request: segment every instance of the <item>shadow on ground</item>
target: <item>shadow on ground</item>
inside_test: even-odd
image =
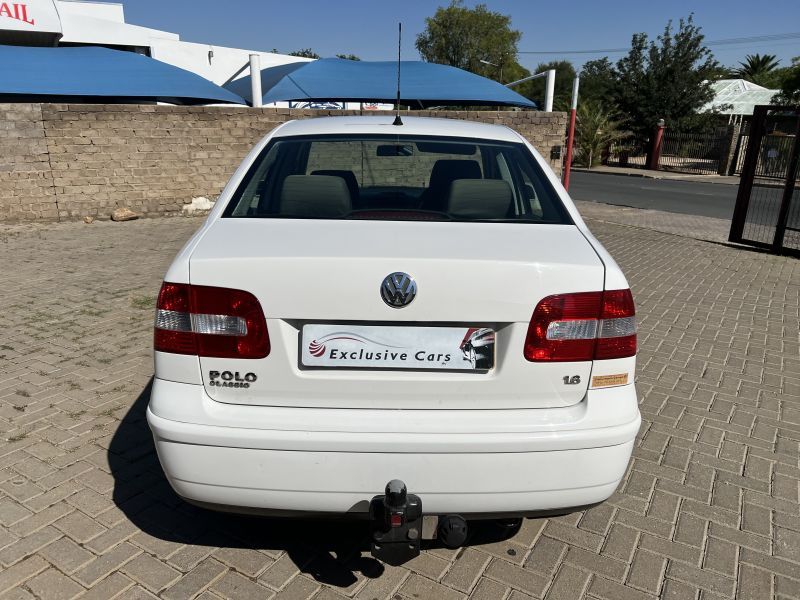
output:
[[[145,533],[165,541],[211,547],[252,548],[285,552],[301,571],[310,575],[319,582],[339,587],[348,587],[357,581],[356,572],[368,578],[378,578],[385,569],[380,562],[361,553],[369,550],[368,522],[356,520],[323,520],[283,519],[220,513],[192,506],[177,496],[168,484],[157,458],[152,438],[145,416],[152,384],[152,379],[138,397],[120,423],[109,445],[108,458],[114,482],[113,500],[131,522]],[[469,545],[490,543],[506,539],[507,535],[490,526],[475,525]],[[429,541],[426,548],[441,547],[434,541]]]

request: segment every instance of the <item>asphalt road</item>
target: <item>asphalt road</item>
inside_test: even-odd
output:
[[[573,199],[640,208],[725,219],[732,219],[738,186],[718,183],[689,182],[581,172],[572,172],[569,192]]]

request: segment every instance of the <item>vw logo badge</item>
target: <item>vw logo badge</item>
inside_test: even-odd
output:
[[[417,290],[416,282],[407,274],[402,272],[394,272],[385,277],[381,285],[380,292],[382,298],[387,305],[393,308],[402,308],[408,305],[414,300]]]

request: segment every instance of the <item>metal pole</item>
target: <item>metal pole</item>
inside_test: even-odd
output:
[[[249,55],[250,65],[251,89],[251,93],[252,99],[251,103],[253,107],[261,107],[263,97],[261,83],[261,78],[260,55],[255,53]]]
[[[567,145],[564,172],[563,181],[564,188],[568,191],[569,187],[572,160],[576,120],[576,113],[578,98],[580,76],[576,76],[573,82],[572,97],[570,113],[570,118],[567,137]]]
[[[542,77],[547,76],[547,72],[543,72],[537,74],[525,77],[521,79],[517,80],[504,84],[505,87],[512,87],[522,83]]]
[[[760,105],[755,106],[748,135],[748,140],[734,209],[729,236],[729,242],[743,242],[743,233],[750,200],[750,196],[754,182],[762,138],[765,134],[766,122],[769,106]]]
[[[545,104],[545,112],[552,112],[553,110],[554,87],[555,83],[555,77],[556,71],[553,69],[547,71],[546,87]]]

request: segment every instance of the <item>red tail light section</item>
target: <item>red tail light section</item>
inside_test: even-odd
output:
[[[636,351],[635,309],[630,289],[599,292],[584,292],[549,296],[540,301],[535,310],[529,325],[524,351],[525,359],[534,362],[586,361],[634,356]]]
[[[154,340],[154,348],[158,351],[207,357],[253,359],[266,357],[270,351],[270,342],[265,317],[259,302],[253,295],[245,291],[223,288],[164,282],[160,291],[157,305]]]
[[[607,291],[603,293],[603,305],[594,358],[597,360],[629,357],[635,355],[637,350],[637,342],[635,316],[635,307],[630,289]]]

